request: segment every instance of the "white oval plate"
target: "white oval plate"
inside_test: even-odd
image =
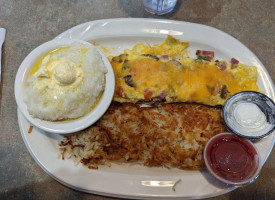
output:
[[[71,160],[65,160],[59,159],[58,140],[62,139],[60,135],[46,133],[34,127],[32,134],[27,134],[30,124],[22,115],[18,109],[18,119],[23,139],[29,151],[38,164],[51,176],[58,181],[74,189],[91,193],[99,194],[116,197],[146,199],[175,198],[186,199],[203,198],[217,196],[228,192],[234,189],[234,187],[223,184],[214,178],[206,171],[191,171],[175,169],[157,168],[151,168],[138,165],[121,165],[113,164],[111,168],[103,166],[96,170],[90,170],[81,165],[75,166]],[[270,77],[264,66],[250,50],[237,40],[229,35],[219,30],[203,25],[177,21],[152,19],[109,19],[89,22],[72,28],[59,35],[58,38],[74,38],[97,43],[111,50],[110,54],[116,55],[123,52],[124,48],[130,48],[136,43],[141,42],[150,44],[163,42],[167,34],[190,42],[190,56],[195,57],[195,49],[215,50],[215,59],[224,59],[228,61],[234,57],[244,64],[257,66],[258,70],[258,85],[271,99],[275,100],[274,86]],[[268,157],[273,147],[275,134],[273,132],[270,136],[255,144],[264,163]],[[173,186],[178,179],[182,179],[175,187],[176,191],[171,190]]]

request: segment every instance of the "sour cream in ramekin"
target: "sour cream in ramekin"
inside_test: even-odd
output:
[[[275,127],[275,104],[270,98],[265,95],[261,93],[250,91],[244,91],[246,92],[241,92],[234,95],[227,100],[224,106],[223,111],[223,117],[226,124],[229,129],[236,134],[250,139],[259,139],[264,137],[274,131]]]

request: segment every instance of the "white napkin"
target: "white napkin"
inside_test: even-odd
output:
[[[0,28],[0,85],[1,83],[1,61],[2,49],[2,45],[5,39],[5,34],[6,30],[4,28]]]

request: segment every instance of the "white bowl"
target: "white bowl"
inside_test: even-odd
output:
[[[103,94],[99,102],[95,108],[88,114],[80,118],[72,120],[64,121],[51,121],[41,120],[37,118],[32,117],[29,113],[27,109],[27,105],[23,101],[26,95],[25,90],[28,76],[32,68],[38,59],[50,51],[55,49],[59,47],[66,46],[70,45],[75,42],[91,45],[93,45],[89,43],[84,41],[72,39],[55,39],[41,45],[33,50],[24,60],[21,64],[17,72],[14,89],[15,89],[15,96],[17,104],[19,109],[28,121],[35,126],[45,131],[55,133],[61,134],[65,134],[74,132],[82,130],[86,128],[94,123],[105,113],[109,106],[113,98],[115,86],[115,79],[113,70],[111,65],[107,58],[101,50],[97,48],[108,71],[105,75],[106,80],[105,89]]]

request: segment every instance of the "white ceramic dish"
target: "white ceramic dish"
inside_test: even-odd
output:
[[[263,94],[258,92],[250,91],[245,91],[233,95],[227,100],[223,108],[223,117],[224,121],[228,128],[230,130],[234,133],[242,137],[253,140],[258,140],[266,137],[275,130],[275,104],[270,98]],[[258,107],[255,108],[259,108],[263,115],[263,119],[262,124],[263,126],[255,128],[252,130],[246,131],[246,129],[239,125],[238,118],[235,118],[234,111],[239,102],[244,103],[252,103]],[[254,115],[249,114],[253,117]]]
[[[18,119],[23,139],[29,151],[38,164],[52,177],[63,184],[77,190],[98,194],[116,197],[146,199],[169,199],[173,198],[184,199],[198,199],[216,196],[229,192],[235,188],[222,183],[216,179],[205,170],[199,171],[191,171],[174,169],[154,168],[150,168],[137,165],[118,165],[114,164],[111,168],[103,166],[96,170],[90,170],[80,165],[76,167],[72,161],[58,159],[58,140],[63,138],[55,134],[50,134],[35,128],[31,134],[27,134],[30,124],[18,109]],[[168,33],[178,38],[190,42],[190,56],[195,57],[195,50],[200,49],[211,50],[215,50],[215,58],[229,60],[234,57],[244,64],[257,66],[259,77],[259,86],[270,98],[275,99],[274,87],[271,79],[265,68],[255,55],[250,50],[237,40],[225,33],[216,29],[203,25],[177,21],[153,19],[107,19],[105,20],[93,21],[82,24],[72,28],[59,35],[58,38],[74,38],[97,43],[111,50],[110,54],[116,55],[123,52],[124,48],[130,48],[135,44],[139,42],[145,42],[150,44],[163,42]],[[273,132],[270,136],[256,143],[258,149],[263,163],[266,161],[273,147],[275,134]],[[173,186],[178,179],[182,179],[176,186],[176,191],[171,190]]]
[[[109,106],[112,100],[114,92],[115,81],[114,74],[112,67],[110,63],[106,57],[99,48],[97,48],[108,71],[105,76],[106,80],[105,89],[101,99],[98,104],[93,111],[83,117],[74,120],[62,121],[47,121],[32,117],[29,113],[27,109],[27,105],[24,103],[26,84],[28,76],[33,66],[37,61],[41,57],[50,51],[62,46],[66,46],[70,45],[75,42],[91,45],[90,43],[83,41],[75,39],[55,39],[45,43],[36,48],[26,57],[22,63],[19,68],[16,76],[14,90],[15,88],[15,96],[18,107],[24,116],[34,125],[45,131],[55,133],[62,134],[66,134],[78,131],[86,128],[92,124],[100,118],[105,112]]]

